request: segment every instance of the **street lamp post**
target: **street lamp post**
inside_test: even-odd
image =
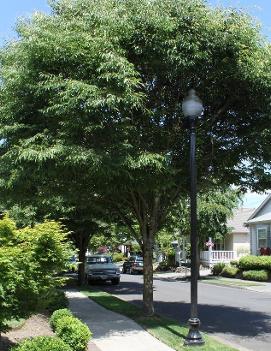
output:
[[[198,293],[198,287],[197,285],[199,265],[197,227],[197,201],[196,178],[196,162],[195,155],[196,139],[195,126],[196,118],[200,116],[203,110],[203,106],[201,101],[197,96],[194,90],[190,90],[187,97],[183,101],[182,106],[183,114],[189,120],[190,138],[190,220],[191,230],[190,234],[191,246],[191,310],[190,317],[188,321],[189,325],[189,331],[184,343],[186,346],[199,345],[204,344],[204,341],[199,331],[200,321],[198,317],[197,307]]]

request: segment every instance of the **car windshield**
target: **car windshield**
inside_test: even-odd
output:
[[[112,261],[111,257],[99,256],[95,256],[91,257],[87,257],[87,264],[107,263],[111,263]]]
[[[136,261],[143,261],[143,257],[136,257]]]

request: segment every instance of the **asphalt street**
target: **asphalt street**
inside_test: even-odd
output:
[[[199,305],[199,317],[202,323],[201,329],[220,338],[253,351],[271,351],[271,294],[246,290],[234,287],[215,286],[199,282],[199,297],[198,301]],[[179,281],[158,277],[154,279],[154,296],[156,312],[167,317],[173,318],[177,320],[181,323],[186,323],[189,317],[190,307],[190,283],[187,281]],[[112,286],[109,284],[100,285],[99,287],[127,301],[140,305],[142,304],[142,295],[143,279],[142,275],[132,275],[122,274],[121,278],[121,282],[119,286]]]

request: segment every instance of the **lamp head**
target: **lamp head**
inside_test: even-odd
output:
[[[192,90],[189,90],[188,95],[183,101],[182,104],[182,109],[184,116],[190,118],[190,119],[194,119],[199,116],[200,116],[203,110],[203,106],[202,102],[196,94],[195,90],[194,89],[190,89]]]

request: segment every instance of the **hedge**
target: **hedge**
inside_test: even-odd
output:
[[[212,268],[212,274],[215,275],[220,275],[226,264],[223,262],[218,262],[220,263],[216,263]]]
[[[239,259],[239,268],[243,269],[244,270],[263,270],[265,269],[271,271],[271,256],[255,256],[249,255],[251,256],[245,256]]]
[[[59,337],[70,346],[73,351],[84,351],[92,335],[87,325],[82,322],[78,319],[74,317],[70,316],[64,316],[57,319],[56,324],[55,331],[57,336]]]
[[[58,322],[61,318],[66,317],[73,317],[73,315],[69,309],[66,308],[57,310],[55,312],[54,311],[50,318],[50,324],[53,330],[55,330]]]
[[[269,272],[266,270],[247,270],[249,271],[244,271],[242,274],[243,279],[247,280],[262,281],[268,281],[269,277]]]
[[[55,337],[45,336],[40,336],[30,339],[28,339],[24,341],[18,345],[12,348],[11,351],[72,351],[71,347],[61,339]]]
[[[233,278],[239,273],[239,269],[237,267],[229,265],[225,265],[225,266],[222,271],[221,274],[221,276]]]

